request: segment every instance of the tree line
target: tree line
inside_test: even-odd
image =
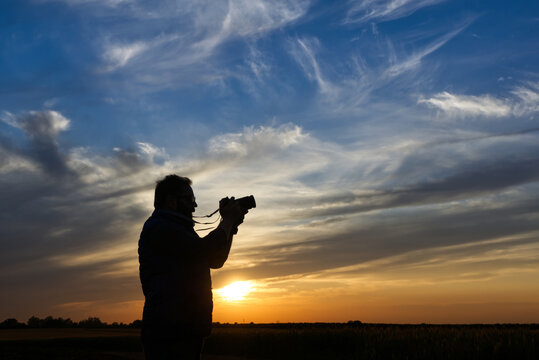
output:
[[[42,319],[35,316],[31,316],[26,323],[17,321],[15,318],[9,318],[0,323],[0,329],[29,328],[141,328],[141,320],[136,320],[128,324],[121,322],[114,322],[110,324],[102,321],[97,317],[90,317],[84,320],[78,321],[74,321],[69,318],[55,318],[51,316]]]
[[[102,321],[97,317],[91,317],[77,322],[73,321],[69,318],[55,318],[51,316],[42,319],[35,316],[31,316],[26,323],[17,321],[15,318],[9,318],[0,323],[0,329],[33,328],[141,328],[142,320],[135,320],[128,324],[121,322],[114,322],[110,324]],[[220,328],[271,328],[282,329],[323,328],[340,328],[361,327],[365,325],[360,321],[356,320],[345,323],[268,323],[256,324],[252,322],[248,323],[227,323],[214,322],[212,326]],[[376,324],[380,326],[385,324]]]

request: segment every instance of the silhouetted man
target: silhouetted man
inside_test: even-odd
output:
[[[173,175],[169,175],[156,183],[154,205],[155,209],[151,216],[144,224],[139,241],[140,278],[145,299],[141,337],[146,359],[199,359],[204,337],[210,333],[213,307],[211,285],[210,268],[221,268],[229,255],[233,235],[244,218],[244,213],[237,202],[221,200],[219,206],[222,219],[217,228],[201,239],[194,230],[192,215],[197,206],[190,179]]]

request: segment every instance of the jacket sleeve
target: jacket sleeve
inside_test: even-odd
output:
[[[214,269],[218,269],[222,267],[226,261],[228,257],[231,247],[233,234],[230,234],[228,239],[226,236],[226,232],[219,228],[218,228],[208,234],[204,239],[210,237],[211,241],[216,243],[217,245],[208,255],[208,261],[210,268]],[[214,240],[218,239],[218,241]]]

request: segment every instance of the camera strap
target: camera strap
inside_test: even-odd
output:
[[[209,218],[216,214],[219,210],[218,208],[217,210],[216,210],[210,214],[209,215],[193,216],[193,218],[205,218],[205,217]]]
[[[202,225],[212,225],[219,221],[221,218],[220,213],[216,220],[209,222],[200,222],[196,220],[193,220],[194,223]],[[194,216],[192,217],[195,218],[210,218],[214,215],[220,210],[218,209],[208,215]],[[195,231],[200,231],[209,230],[215,228],[215,226],[206,228],[199,229],[195,229]]]

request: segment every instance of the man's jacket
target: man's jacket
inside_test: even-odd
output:
[[[226,260],[228,252],[226,232],[218,227],[202,239],[194,231],[192,219],[172,211],[156,209],[144,225],[140,236],[138,249],[140,278],[145,299],[143,314],[142,337],[147,339],[164,340],[190,334],[206,336],[210,333],[213,307],[211,285],[210,268],[220,268]]]

